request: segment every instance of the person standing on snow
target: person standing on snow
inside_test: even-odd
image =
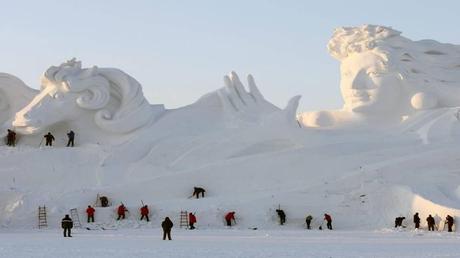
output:
[[[7,145],[9,146],[13,146],[13,147],[15,146],[16,138],[16,133],[12,130],[8,129],[7,132],[8,130],[7,137]]]
[[[327,228],[330,230],[332,230],[332,219],[330,215],[326,213],[324,215],[324,219],[327,223]]]
[[[169,240],[173,240],[171,238],[171,230],[173,226],[173,222],[168,218],[170,217],[166,217],[164,221],[161,224],[163,231],[163,240],[167,240],[166,239],[167,236]]]
[[[68,139],[67,147],[74,147],[74,140],[75,134],[71,129],[69,133],[67,133]]]
[[[71,228],[73,228],[73,222],[71,218],[70,218],[68,214],[67,213],[63,219],[62,218],[61,227],[65,230],[63,231],[64,237],[72,237],[71,234]]]
[[[125,219],[125,212],[128,211],[124,205],[125,204],[122,204],[118,207],[117,212],[118,216],[117,220],[124,219]]]
[[[236,224],[235,217],[235,212],[233,211],[228,213],[227,213],[225,217],[226,222],[227,226],[231,227],[232,225],[231,226],[232,219]]]
[[[89,205],[88,206],[87,210],[86,208],[87,218],[87,223],[94,222],[94,217],[95,209]]]
[[[432,218],[431,213],[427,218],[426,220],[428,225],[428,231],[434,231],[435,229],[435,221],[433,217]]]
[[[45,135],[44,134],[45,142],[45,146],[52,146],[52,142],[56,140],[55,139],[53,135],[49,132]]]
[[[415,229],[419,229],[420,225],[420,219],[418,211],[417,214],[416,212],[413,218],[413,221],[415,225]]]
[[[195,229],[194,225],[197,221],[196,217],[193,213],[189,213],[189,229],[191,230]]]
[[[145,217],[147,222],[149,222],[149,210],[147,205],[143,205],[145,206],[141,207],[140,212],[141,212],[141,216],[140,220],[143,220],[144,216]]]
[[[277,209],[276,211],[280,219],[280,225],[284,225],[284,224],[286,221],[286,215],[284,211],[280,209]]]
[[[452,216],[448,215],[447,215],[445,224],[446,223],[448,226],[448,232],[452,232],[452,228],[454,223],[454,218]]]
[[[310,231],[311,227],[310,229],[311,222],[313,218],[311,215],[309,215],[306,217],[306,221],[307,229],[309,229]]]

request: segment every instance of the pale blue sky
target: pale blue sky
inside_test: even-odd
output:
[[[387,25],[403,32],[404,36],[414,39],[432,38],[442,42],[460,44],[460,1],[387,0],[369,1],[195,1],[111,1],[87,0],[69,1],[47,0],[33,1],[0,1],[0,71],[13,74],[21,78],[31,87],[38,88],[40,75],[51,65],[56,65],[73,57],[83,60],[83,66],[117,67],[130,74],[143,84],[145,94],[151,103],[164,103],[169,108],[190,104],[202,95],[223,85],[222,76],[235,69],[243,78],[250,72],[254,75],[260,89],[267,99],[279,106],[284,106],[290,97],[297,94],[303,95],[300,110],[313,110],[339,108],[342,104],[339,88],[338,63],[326,52],[326,45],[335,27],[360,25],[365,23]]]

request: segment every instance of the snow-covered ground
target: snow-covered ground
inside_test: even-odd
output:
[[[173,241],[162,241],[160,229],[126,229],[101,231],[75,230],[72,238],[63,238],[60,231],[56,230],[32,231],[23,231],[17,230],[0,232],[0,257],[105,257],[109,258],[126,257],[167,257],[202,258],[206,257],[233,258],[239,257],[280,258],[288,257],[297,258],[303,257],[326,258],[358,258],[362,257],[383,258],[396,257],[421,258],[460,257],[460,249],[458,245],[460,238],[458,234],[418,231],[399,232],[391,230],[369,231],[267,230],[245,230],[221,229],[188,231],[184,230],[172,230]]]

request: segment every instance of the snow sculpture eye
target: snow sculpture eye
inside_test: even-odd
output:
[[[367,74],[368,76],[373,77],[378,77],[382,75],[382,73],[374,70],[370,70],[372,71],[368,71]]]

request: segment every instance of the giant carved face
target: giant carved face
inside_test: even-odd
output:
[[[344,109],[353,112],[366,114],[379,113],[393,113],[400,103],[402,83],[400,74],[385,62],[382,57],[370,51],[360,53],[354,53],[341,61],[341,78],[340,87],[344,102]]]

